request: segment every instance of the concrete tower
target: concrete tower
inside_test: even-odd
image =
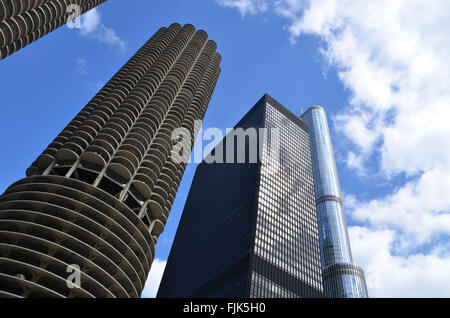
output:
[[[76,16],[84,13],[106,1],[107,0],[8,0],[2,0],[0,3],[0,59],[2,59],[60,27]]]
[[[155,254],[155,244],[163,230],[187,163],[175,163],[170,156],[175,143],[171,136],[175,129],[183,128],[195,138],[194,121],[203,119],[220,72],[220,56],[216,51],[216,45],[204,31],[196,31],[192,25],[173,24],[168,28],[162,28],[133,56],[68,125],[36,160],[27,171],[27,177],[10,186],[0,198],[0,296],[21,297],[140,297]],[[80,268],[80,284],[78,288],[68,288],[67,277]],[[36,5],[42,1],[28,1]]]

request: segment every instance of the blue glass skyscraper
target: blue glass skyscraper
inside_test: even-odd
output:
[[[332,298],[364,298],[368,296],[364,274],[361,268],[356,266],[353,262],[347,229],[342,198],[333,149],[325,112],[322,107],[314,106],[306,111],[300,118],[309,126],[316,200],[318,219],[324,290],[325,297]]]

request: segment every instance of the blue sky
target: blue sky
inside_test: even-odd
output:
[[[315,0],[142,0],[126,1],[110,0],[82,17],[82,29],[70,29],[64,26],[0,62],[0,78],[2,114],[0,118],[0,145],[3,153],[0,159],[0,191],[24,176],[25,170],[50,142],[124,63],[163,25],[192,23],[197,29],[204,29],[217,44],[222,57],[222,72],[204,121],[204,127],[232,128],[264,93],[268,93],[296,114],[313,105],[322,105],[326,110],[330,121],[355,261],[365,269],[371,297],[450,296],[450,263],[448,238],[450,231],[450,130],[448,125],[450,100],[450,57],[448,1],[431,0],[427,6],[421,1],[383,1]],[[154,294],[170,249],[196,166],[190,163],[183,179],[165,231],[158,242],[156,258],[145,293],[149,297]]]

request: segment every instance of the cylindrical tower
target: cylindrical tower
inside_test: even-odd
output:
[[[353,264],[353,260],[349,240],[340,186],[337,171],[334,153],[325,111],[322,107],[314,106],[306,111],[300,118],[309,126],[316,198],[316,202],[319,225],[319,231],[325,296],[331,298],[356,297],[368,297],[364,274],[361,268]]]
[[[69,19],[76,17],[77,14],[82,14],[88,11],[106,1],[107,0],[9,0],[0,0],[0,59],[2,59],[67,23]]]
[[[203,119],[220,72],[220,56],[216,51],[216,45],[204,31],[196,31],[192,25],[173,24],[168,28],[161,28],[100,91],[57,137],[27,170],[27,177],[9,187],[0,198],[0,296],[21,297],[140,297],[155,254],[155,245],[159,236],[163,231],[186,165],[172,161],[171,153],[176,143],[172,138],[172,132],[180,127],[188,130],[195,138],[194,121]],[[71,270],[80,268],[79,287],[68,288],[67,279]]]

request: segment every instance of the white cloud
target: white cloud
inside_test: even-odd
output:
[[[354,144],[358,146],[361,152],[366,153],[370,151],[377,140],[376,134],[371,130],[367,128],[370,124],[371,121],[369,116],[366,114],[355,109],[351,114],[342,114],[338,116],[335,120],[337,126]]]
[[[359,176],[366,177],[368,177],[367,169],[363,166],[364,157],[352,151],[349,151],[347,155],[347,165],[351,168],[355,170]]]
[[[160,259],[155,259],[153,263],[144,289],[142,293],[142,298],[155,298],[163,275],[166,264],[166,261],[158,260]]]
[[[403,185],[392,194],[369,202],[356,202],[349,206],[347,212],[351,212],[352,217],[357,220],[376,228],[388,228],[396,231],[396,239],[401,246],[402,250],[407,251],[423,245],[431,243],[442,235],[450,236],[450,195],[450,167],[442,167],[438,166],[424,173],[415,180]],[[445,247],[450,251],[450,246]]]
[[[214,0],[218,3],[223,6],[238,9],[243,17],[247,14],[255,14],[266,11],[268,6],[267,7],[267,2],[264,0]]]
[[[99,91],[105,86],[105,82],[92,82],[88,84],[88,85],[90,89],[93,93],[97,93]]]
[[[87,60],[83,58],[77,58],[75,62],[76,62],[76,66],[75,73],[79,75],[85,75],[88,73],[87,70]]]
[[[338,68],[341,81],[354,93],[350,104],[337,119],[339,129],[364,152],[380,151],[382,155],[382,167],[388,173],[406,172],[412,174],[419,173],[433,168],[436,162],[450,162],[450,125],[446,124],[450,116],[450,47],[447,30],[450,30],[450,2],[443,0],[436,0],[425,3],[419,0],[410,1],[396,0],[376,1],[371,0],[357,1],[316,0],[306,5],[305,1],[275,1],[275,9],[289,19],[288,30],[293,38],[305,34],[315,34],[322,37],[326,46],[323,52],[327,61]],[[375,146],[378,139],[383,141],[379,148]],[[303,6],[291,4],[303,2]],[[427,149],[418,153],[417,149]]]
[[[380,277],[380,285],[374,295],[397,296],[450,296],[450,257],[436,251],[450,252],[447,242],[450,234],[450,42],[447,37],[450,26],[450,2],[446,0],[313,0],[268,0],[264,3],[280,16],[286,18],[287,23],[285,28],[293,42],[304,34],[316,35],[323,40],[322,54],[326,62],[337,69],[341,81],[353,95],[334,120],[337,130],[351,142],[352,146],[346,149],[349,167],[368,177],[369,172],[389,182],[395,176],[402,174],[411,178],[406,183],[398,185],[392,193],[368,202],[360,202],[356,194],[346,205],[353,219],[362,223],[367,228],[359,228],[359,234],[353,237],[353,250],[364,267]],[[379,171],[366,171],[367,160],[378,160]],[[365,253],[360,246],[365,244],[367,238],[369,245]]]
[[[101,17],[99,13],[96,8],[92,9],[81,16],[80,24],[81,24],[80,32],[82,35],[86,35],[91,33],[95,31],[101,24]]]
[[[441,255],[437,250],[426,254],[418,253],[401,257],[394,254],[392,250],[396,235],[395,232],[388,230],[371,230],[361,227],[349,227],[349,233],[352,243],[352,250],[354,257],[365,270],[366,279],[369,290],[370,297],[417,297],[450,297],[450,290],[447,285],[450,280],[450,256]]]
[[[81,35],[89,38],[94,39],[100,42],[119,49],[122,53],[126,51],[127,47],[127,42],[121,39],[117,36],[116,31],[112,29],[105,26],[101,21],[101,16],[97,9],[93,8],[81,16],[81,21],[80,33]]]

